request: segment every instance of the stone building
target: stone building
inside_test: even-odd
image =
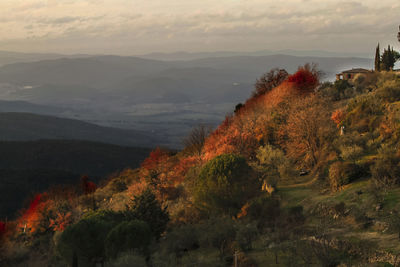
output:
[[[338,74],[336,74],[336,80],[350,80],[354,79],[355,76],[359,74],[365,75],[369,75],[373,73],[373,72],[374,71],[361,68],[353,68],[355,69],[347,70],[346,70]]]

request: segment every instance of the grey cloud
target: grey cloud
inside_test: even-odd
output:
[[[100,20],[104,18],[105,16],[84,17],[81,16],[66,16],[62,17],[58,17],[52,18],[53,17],[40,18],[35,21],[36,23],[44,25],[50,25],[57,26],[74,23],[77,22],[83,22]]]
[[[78,17],[64,16],[66,17],[52,18],[45,18],[37,20],[37,23],[41,24],[54,25],[66,24],[78,21],[82,21],[83,19],[82,17]]]

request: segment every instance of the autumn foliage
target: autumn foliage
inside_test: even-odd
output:
[[[65,230],[67,226],[71,224],[72,222],[72,213],[70,212],[59,212],[58,214],[57,212],[56,218],[52,219],[50,219],[50,224],[49,226],[55,231],[59,231],[61,232]]]
[[[339,110],[335,110],[332,114],[331,117],[332,121],[336,124],[337,128],[339,128],[345,117],[345,112],[341,109],[337,109]]]
[[[159,147],[158,147],[150,153],[149,157],[144,160],[141,166],[143,168],[149,170],[157,168],[159,165],[166,161],[169,156],[167,151],[162,149]]]
[[[175,201],[181,201],[181,207],[175,214],[186,214],[187,218],[178,219],[190,221],[191,213],[195,219],[198,213],[192,210],[207,209],[217,206],[217,211],[231,216],[246,217],[249,209],[247,202],[261,191],[262,181],[251,164],[257,161],[258,148],[270,144],[295,160],[311,161],[313,165],[325,147],[320,138],[324,131],[319,125],[324,126],[323,106],[313,92],[318,84],[318,73],[308,66],[300,67],[295,74],[289,75],[283,70],[276,70],[259,80],[258,88],[251,98],[233,114],[227,116],[217,129],[210,133],[207,127],[198,127],[186,141],[186,149],[177,153],[159,147],[152,151],[137,170],[126,170],[120,173],[119,181],[124,185],[119,190],[100,188],[86,176],[81,177],[80,190],[84,193],[73,196],[66,195],[58,199],[56,194],[48,193],[36,195],[18,220],[18,228],[27,234],[54,232],[63,232],[80,219],[88,210],[83,203],[87,200],[93,201],[93,208],[110,208],[111,201],[122,201],[119,207],[124,207],[124,201],[132,200],[146,192],[151,192],[159,203],[166,207]],[[226,179],[224,186],[218,183]],[[2,232],[2,224],[0,224],[0,237]],[[196,189],[191,188],[192,184]]]
[[[97,188],[97,185],[93,182],[89,181],[89,177],[85,175],[86,176],[82,176],[81,181],[82,190],[84,194],[91,194],[95,192]]]
[[[306,93],[313,90],[318,83],[319,82],[318,77],[317,75],[305,67],[301,67],[295,74],[289,76],[288,78],[288,82],[293,84],[303,92]]]
[[[6,232],[6,223],[5,223],[1,221],[0,222],[0,241],[5,234]]]
[[[232,116],[227,116],[225,120],[210,136],[205,142],[203,151],[205,160],[209,160],[219,155],[228,153],[241,154],[248,158],[253,158],[255,149],[266,142],[270,142],[275,140],[279,144],[279,138],[285,138],[280,125],[284,124],[285,118],[288,112],[288,103],[313,92],[314,88],[318,85],[318,72],[310,64],[300,68],[295,74],[291,75],[284,81],[280,81],[278,86],[255,97],[249,99],[240,110]]]
[[[42,215],[42,211],[46,208],[47,202],[47,194],[45,193],[43,194],[39,194],[35,195],[30,204],[28,208],[23,214],[20,219],[19,227],[22,228],[24,232],[28,233],[28,232],[32,233],[38,230],[39,230],[40,223]]]

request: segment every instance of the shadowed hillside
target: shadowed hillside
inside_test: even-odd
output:
[[[153,145],[153,139],[148,135],[143,132],[104,127],[76,120],[26,113],[0,113],[0,140],[9,141],[23,141],[47,139],[87,140],[120,145],[148,147]]]
[[[84,141],[50,140],[43,140],[41,141],[15,142],[0,142],[0,194],[1,198],[0,205],[0,213],[1,217],[10,216],[19,208],[21,207],[22,201],[28,197],[30,193],[46,190],[53,185],[61,185],[65,184],[74,185],[78,185],[80,175],[86,174],[96,181],[106,177],[111,174],[122,170],[126,168],[133,168],[138,167],[142,160],[146,157],[150,150],[145,148],[123,147],[107,144]]]

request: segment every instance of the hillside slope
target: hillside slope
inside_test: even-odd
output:
[[[151,136],[143,132],[131,130],[127,130],[105,127],[76,120],[28,113],[11,113],[0,113],[0,140],[7,141],[25,141],[47,139],[85,140],[120,145],[146,147],[151,147],[154,141]]]
[[[299,68],[294,74],[273,70],[265,80],[257,84],[254,93],[244,104],[239,106],[212,132],[206,127],[196,128],[186,140],[184,149],[177,153],[160,148],[153,150],[138,169],[128,169],[114,175],[100,188],[60,199],[53,191],[39,194],[29,204],[25,212],[9,225],[11,230],[5,231],[8,242],[15,246],[23,245],[16,237],[23,235],[29,240],[26,244],[26,258],[35,258],[34,246],[39,236],[49,241],[39,247],[44,251],[55,245],[63,258],[53,260],[70,262],[75,248],[83,243],[85,247],[74,258],[84,264],[89,257],[93,262],[101,255],[107,264],[117,264],[122,261],[132,265],[138,261],[151,261],[152,266],[186,266],[190,265],[207,266],[233,265],[235,257],[241,266],[395,266],[399,265],[400,204],[400,78],[395,72],[374,72],[367,76],[359,75],[352,80],[320,83],[318,69],[308,64]],[[125,236],[136,231],[156,241],[157,247],[150,243],[126,244]],[[138,246],[146,251],[150,246],[154,249],[151,253],[135,254],[129,252]],[[18,261],[18,251],[11,248],[7,257],[13,262]],[[28,225],[29,233],[23,233],[11,227]],[[99,250],[94,253],[90,250],[95,242]],[[116,258],[108,254],[114,252],[117,245]],[[67,202],[67,209],[57,208]],[[90,235],[76,237],[77,232]],[[40,258],[35,261],[51,262]],[[58,222],[48,223],[48,218]],[[139,220],[131,225],[132,219]],[[45,254],[57,255],[52,251]]]
[[[120,171],[126,168],[136,168],[148,154],[150,150],[146,148],[122,147],[114,145],[84,141],[50,140],[44,140],[40,141],[16,142],[0,142],[0,179],[0,217],[11,216],[17,209],[21,207],[22,201],[28,197],[32,193],[46,190],[51,186],[67,184],[72,185],[78,185],[80,176],[85,174],[90,176],[94,181],[98,181],[102,178],[105,178],[112,173]]]

